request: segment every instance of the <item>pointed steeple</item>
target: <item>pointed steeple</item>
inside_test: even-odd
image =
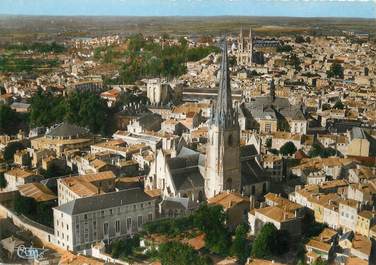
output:
[[[227,44],[226,37],[224,37],[222,51],[222,59],[220,69],[220,78],[219,83],[218,96],[214,115],[212,120],[212,124],[216,125],[216,126],[224,128],[228,128],[232,127],[238,123],[234,110],[232,106],[232,100],[230,80],[230,73],[228,67],[228,61]]]

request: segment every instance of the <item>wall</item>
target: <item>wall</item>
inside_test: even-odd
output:
[[[45,244],[51,244],[51,243],[55,244],[55,237],[53,233],[54,233],[52,228],[45,226],[33,221],[30,219],[22,215],[18,215],[5,207],[1,203],[0,206],[0,216],[3,216],[12,219],[13,223],[18,227],[24,230],[30,231],[34,236],[38,238]]]

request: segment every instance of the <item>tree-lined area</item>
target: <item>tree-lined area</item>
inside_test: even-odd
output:
[[[61,44],[54,42],[49,43],[43,42],[35,42],[33,43],[25,43],[13,44],[6,46],[6,49],[12,51],[34,51],[42,53],[51,53],[49,52],[58,53],[62,53],[66,51],[67,50],[65,46]]]
[[[136,81],[145,78],[152,78],[159,77],[174,78],[186,73],[187,71],[186,63],[190,61],[196,61],[201,59],[213,52],[219,53],[220,49],[214,46],[202,47],[188,47],[187,41],[182,37],[177,44],[164,44],[166,37],[159,43],[154,42],[143,37],[141,34],[130,36],[127,42],[127,49],[123,52],[116,51],[114,47],[101,48],[97,48],[94,53],[94,58],[105,63],[119,63],[119,76],[115,79],[110,79],[108,83],[115,84],[133,83]]]
[[[4,55],[0,57],[0,72],[11,72],[16,73],[23,72],[27,72],[32,73],[30,72],[48,71],[59,66],[60,62],[56,59],[27,58],[20,57],[13,55]]]
[[[60,122],[64,121],[86,127],[93,133],[100,133],[105,135],[111,132],[111,118],[112,110],[107,106],[106,101],[101,98],[97,95],[89,92],[75,92],[65,97],[61,96],[56,96],[50,93],[45,93],[40,91],[35,95],[34,95],[31,101],[30,124],[31,127],[45,126],[48,127]]]

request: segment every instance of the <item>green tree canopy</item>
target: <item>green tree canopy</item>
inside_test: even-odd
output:
[[[268,223],[263,226],[261,230],[257,236],[252,246],[251,256],[258,258],[269,258],[275,255],[280,255],[288,251],[289,247],[289,236],[287,232],[282,230],[278,231],[276,227],[272,223]]]
[[[196,227],[197,227],[206,234],[205,239],[205,244],[208,249],[214,253],[225,256],[228,254],[230,246],[231,239],[228,231],[225,224],[227,217],[222,206],[212,206],[202,205],[194,215],[194,222]]]
[[[129,238],[122,240],[118,240],[114,241],[111,245],[111,254],[113,258],[127,257],[128,256],[132,254],[134,249],[140,246],[140,241],[139,236],[136,235],[131,238]]]
[[[327,72],[327,77],[329,78],[336,77],[334,78],[339,78],[343,79],[344,77],[344,69],[340,63],[335,62],[330,66],[330,70],[328,71]]]
[[[125,63],[121,63],[119,79],[111,80],[111,83],[132,83],[143,78],[165,77],[172,78],[185,74],[187,70],[186,66],[186,62],[200,60],[212,52],[219,52],[218,47],[201,47],[189,48],[185,39],[180,37],[180,43],[175,45],[167,45],[155,43],[151,40],[145,39],[141,34],[131,36],[128,40],[128,49],[124,54]]]
[[[344,109],[345,106],[344,105],[341,100],[340,100],[336,101],[336,102],[333,107],[335,109]]]
[[[59,96],[55,96],[49,93],[44,93],[41,91],[34,95],[31,101],[31,110],[30,119],[32,127],[40,126],[44,126],[48,127],[60,122],[65,121],[85,127],[89,128],[91,132],[96,133],[106,134],[110,133],[111,128],[112,114],[111,109],[109,109],[105,101],[96,94],[88,92],[75,92],[65,97]]]
[[[212,261],[207,257],[199,255],[197,251],[196,251],[191,247],[187,245],[183,244],[179,242],[171,241],[173,242],[168,242],[160,245],[159,250],[159,257],[162,265],[211,265]]]
[[[60,96],[54,96],[53,94],[44,92],[40,90],[32,97],[31,101],[30,122],[31,127],[47,126],[51,126],[59,122],[62,122],[64,117],[65,111],[66,111],[64,103],[64,98]]]
[[[14,135],[15,134],[21,129],[27,129],[28,123],[28,114],[26,113],[18,113],[14,110],[11,109],[8,105],[2,104],[0,102],[0,134]]]
[[[249,240],[247,238],[248,227],[246,225],[242,224],[238,225],[235,231],[235,237],[231,247],[231,254],[237,257],[240,264],[244,264],[249,256],[250,252]]]
[[[297,150],[297,149],[294,144],[294,143],[290,141],[286,143],[280,148],[280,153],[283,155],[293,155]]]
[[[325,158],[336,155],[336,150],[332,148],[328,147],[328,148],[323,147],[319,144],[318,143],[314,143],[308,153],[308,156],[311,157],[317,157],[319,156]]]
[[[4,160],[9,161],[13,161],[14,159],[14,155],[18,150],[25,149],[25,146],[20,142],[11,142],[5,147],[3,155],[4,159]]]

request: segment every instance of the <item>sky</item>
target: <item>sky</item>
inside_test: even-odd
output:
[[[242,16],[280,16],[303,17],[347,17],[370,18],[376,18],[376,0],[0,0],[0,14],[17,15],[31,15],[90,16],[219,16],[223,15]]]

